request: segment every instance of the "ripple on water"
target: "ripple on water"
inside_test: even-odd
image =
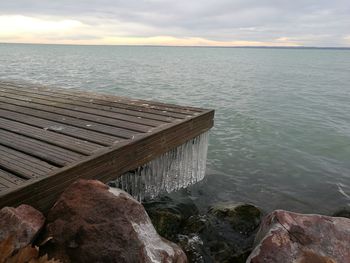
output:
[[[204,208],[209,202],[232,200],[255,203],[267,210],[278,208],[290,209],[298,211],[331,213],[338,207],[349,205],[350,186],[350,102],[350,50],[257,49],[146,47],[12,45],[0,44],[0,79],[16,79],[51,85],[105,92],[120,95],[216,109],[215,126],[211,133],[207,177],[205,181],[191,189],[193,195]]]

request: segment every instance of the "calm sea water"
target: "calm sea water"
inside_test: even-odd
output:
[[[187,191],[201,208],[218,201],[252,202],[267,211],[279,208],[303,212],[331,213],[338,209],[350,206],[350,50],[300,49],[216,48],[144,47],[82,46],[28,45],[12,45],[2,44],[0,48],[0,78],[8,80],[16,79],[70,88],[74,87],[126,96],[216,109],[215,126],[211,132],[206,179]]]

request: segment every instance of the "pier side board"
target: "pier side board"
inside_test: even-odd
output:
[[[81,178],[88,179],[97,179],[103,182],[107,182],[116,178],[126,172],[137,168],[164,153],[207,131],[213,126],[214,118],[214,110],[187,107],[143,100],[137,100],[105,94],[67,89],[0,81],[0,208],[7,206],[16,206],[23,203],[28,204],[42,211],[47,211],[54,203],[60,193],[74,181]]]

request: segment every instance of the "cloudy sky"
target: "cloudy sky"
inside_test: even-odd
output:
[[[259,46],[341,46],[350,47],[350,0],[203,0],[199,1],[183,0],[123,0],[1,0],[0,5],[0,42],[41,43],[92,44],[174,45],[193,45],[238,46],[246,45]]]

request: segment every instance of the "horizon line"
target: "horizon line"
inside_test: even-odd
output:
[[[200,45],[163,45],[141,44],[140,45],[134,44],[81,44],[77,44],[71,43],[67,44],[61,43],[33,43],[27,42],[29,43],[17,42],[0,42],[1,45],[5,44],[12,45],[10,44],[21,45],[46,45],[69,46],[110,46],[133,47],[174,47],[197,48],[267,48],[290,49],[350,49],[350,46],[347,47],[343,46],[338,47],[334,46],[284,46],[260,45],[236,46],[222,46]]]

